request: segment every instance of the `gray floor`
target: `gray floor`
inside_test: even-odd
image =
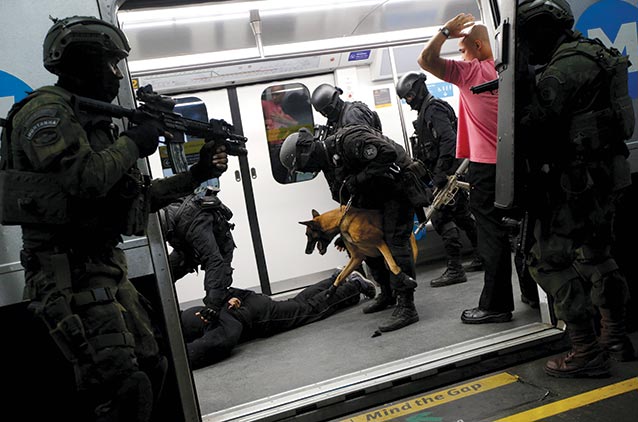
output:
[[[427,408],[429,419],[424,414],[421,420],[470,421],[494,421],[567,399],[573,399],[570,403],[563,402],[557,414],[552,416],[539,412],[533,420],[542,420],[546,422],[586,422],[597,421],[636,422],[638,412],[638,392],[634,387],[627,391],[624,387],[619,395],[603,396],[600,392],[593,397],[594,402],[586,404],[573,397],[602,388],[608,389],[621,382],[633,379],[638,375],[638,361],[611,363],[610,377],[572,379],[556,378],[545,375],[543,368],[548,358],[542,358],[484,375],[478,378],[463,380],[454,385],[461,385],[479,383],[485,378],[504,373],[514,375],[518,378],[517,382],[474,395],[469,395],[457,401]],[[361,420],[363,416],[377,409],[399,408],[403,403],[441,392],[449,391],[454,386],[446,386],[430,391],[424,391],[411,397],[336,419],[333,421],[353,419]],[[402,416],[383,420],[400,421],[419,420],[417,414],[405,412]],[[638,351],[638,332],[634,332],[628,335]],[[516,420],[524,420],[519,414]]]
[[[322,321],[264,339],[260,339],[239,345],[231,357],[217,364],[194,371],[194,375],[201,411],[203,415],[357,371],[486,335],[539,321],[538,311],[520,302],[520,294],[515,273],[513,279],[516,308],[512,322],[500,324],[468,325],[460,323],[460,315],[463,309],[476,306],[482,287],[482,272],[468,274],[468,282],[436,289],[429,287],[429,280],[442,274],[444,262],[419,266],[417,270],[417,280],[420,284],[414,297],[421,321],[403,329],[371,338],[379,323],[389,317],[391,310],[365,316],[361,311],[364,301]]]

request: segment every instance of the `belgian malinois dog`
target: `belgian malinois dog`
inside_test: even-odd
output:
[[[361,209],[343,206],[321,214],[312,209],[313,220],[298,222],[306,227],[307,243],[305,253],[310,255],[316,247],[321,255],[325,254],[328,246],[335,237],[340,233],[349,253],[350,260],[337,277],[333,284],[334,289],[356,268],[361,264],[365,257],[375,257],[382,255],[388,267],[393,274],[398,275],[402,270],[396,263],[387,244],[384,239],[382,227],[382,212],[375,210]],[[415,262],[418,252],[415,237],[413,233],[410,238],[410,242]]]

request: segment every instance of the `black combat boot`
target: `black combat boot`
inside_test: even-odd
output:
[[[430,281],[431,287],[439,287],[466,282],[467,278],[462,266],[461,267],[460,259],[457,258],[448,260],[447,267],[445,271],[441,276]]]
[[[601,316],[601,334],[599,340],[600,344],[609,354],[612,359],[622,362],[635,360],[635,351],[630,339],[627,337],[624,319],[625,313],[624,308],[619,310],[603,308],[599,308]]]
[[[546,364],[544,369],[547,374],[551,376],[563,378],[603,377],[609,375],[610,362],[607,353],[603,351],[596,339],[594,330],[590,320],[580,322],[572,322],[568,323],[567,331],[569,335],[572,345],[572,349],[564,356],[549,360]]]
[[[414,289],[408,290],[398,293],[398,303],[391,317],[379,326],[379,331],[384,332],[393,331],[414,323],[420,319],[414,304]]]

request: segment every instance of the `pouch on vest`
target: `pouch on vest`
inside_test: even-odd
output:
[[[60,225],[69,223],[68,210],[68,198],[55,179],[49,174],[13,170],[0,171],[0,224],[5,225],[38,224],[47,224]]]

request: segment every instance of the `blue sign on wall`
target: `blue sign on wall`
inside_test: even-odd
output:
[[[350,52],[349,54],[348,61],[353,61],[366,60],[370,57],[371,51],[372,50],[363,50],[361,51]]]
[[[18,78],[6,72],[0,70],[0,98],[9,97],[13,97],[13,102],[17,102],[26,97],[27,93],[32,91],[33,89],[28,86],[28,85]]]
[[[629,70],[629,92],[632,98],[638,99],[638,8],[624,0],[601,0],[588,7],[582,14],[576,23],[575,28],[589,38],[599,38],[605,45],[614,47],[624,54],[629,56],[632,64]]]
[[[435,83],[427,84],[428,89],[434,96],[438,98],[449,97],[454,95],[453,86],[451,83],[443,82],[439,82]]]

